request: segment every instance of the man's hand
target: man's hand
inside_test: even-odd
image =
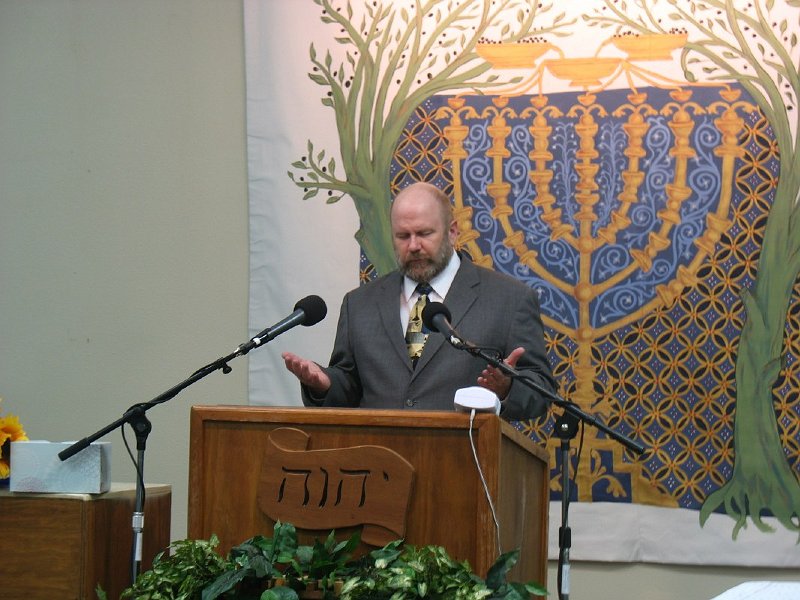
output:
[[[285,352],[281,354],[287,369],[295,375],[303,385],[310,389],[314,393],[320,395],[325,394],[329,389],[331,385],[331,380],[318,364],[314,362],[300,357],[289,352]]]
[[[487,366],[478,378],[477,383],[481,386],[493,391],[501,401],[505,399],[510,389],[512,381],[511,378],[502,373],[499,369],[491,366]],[[513,368],[526,350],[522,347],[517,347],[504,359],[504,363]]]

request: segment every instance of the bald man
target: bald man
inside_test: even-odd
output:
[[[458,230],[450,201],[442,191],[428,183],[415,183],[400,191],[391,208],[391,227],[398,270],[347,293],[342,303],[334,347],[328,368],[288,352],[282,354],[287,368],[299,379],[306,406],[385,408],[415,410],[451,410],[457,389],[477,385],[493,390],[501,400],[501,416],[509,420],[533,419],[545,413],[547,401],[527,386],[510,378],[473,356],[448,344],[443,336],[435,333],[418,338],[424,344],[417,360],[410,358],[406,330],[420,293],[419,283],[431,286],[422,289],[429,301],[444,302],[451,312],[451,323],[467,341],[499,351],[505,362],[554,393],[555,383],[547,360],[537,294],[532,289],[512,277],[477,266],[466,257],[454,251]]]

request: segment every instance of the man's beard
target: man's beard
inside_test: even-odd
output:
[[[448,264],[453,251],[452,247],[447,241],[443,241],[435,255],[429,258],[424,257],[418,254],[409,255],[405,263],[401,263],[399,257],[396,257],[398,262],[399,271],[404,275],[417,282],[429,282],[444,270]]]

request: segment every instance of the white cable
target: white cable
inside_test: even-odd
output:
[[[476,414],[476,410],[472,409],[470,414],[469,429],[469,434],[470,444],[475,464],[478,471],[492,515],[496,531],[498,556],[502,554],[502,550],[500,536],[500,528],[493,501],[479,461],[473,437],[473,422]]]

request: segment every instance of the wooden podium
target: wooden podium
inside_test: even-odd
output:
[[[258,533],[270,537],[276,520],[294,523],[304,544],[326,535],[333,528],[344,537],[358,529],[360,514],[369,509],[378,521],[377,530],[384,528],[414,545],[440,544],[457,560],[468,560],[474,571],[483,577],[499,555],[495,523],[473,455],[469,432],[469,414],[449,412],[231,406],[194,406],[191,413],[188,525],[188,536],[193,539],[208,539],[212,533],[218,535],[222,553]],[[492,414],[477,414],[473,424],[472,437],[499,523],[502,552],[521,548],[520,560],[510,575],[515,581],[547,582],[548,454],[508,423]],[[394,502],[383,511],[375,503]],[[320,520],[322,514],[332,515],[330,524]],[[284,506],[289,504],[294,512],[287,518]],[[400,528],[393,516],[402,512]],[[383,490],[385,485],[400,484],[399,488]],[[411,486],[403,488],[407,472]]]

